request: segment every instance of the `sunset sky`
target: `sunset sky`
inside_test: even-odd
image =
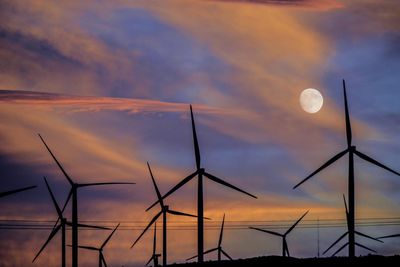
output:
[[[35,184],[38,188],[0,199],[0,225],[10,224],[9,220],[55,221],[57,216],[42,177],[46,176],[60,204],[65,202],[70,185],[52,160],[37,135],[41,134],[75,182],[102,182],[113,181],[136,182],[136,185],[83,188],[79,192],[79,219],[113,227],[121,221],[121,228],[109,243],[104,252],[108,265],[142,266],[151,255],[152,230],[134,248],[128,249],[158,208],[144,212],[156,197],[146,166],[149,160],[162,194],[166,192],[180,180],[195,170],[195,163],[190,122],[189,104],[193,105],[203,165],[211,173],[255,195],[257,200],[209,181],[205,182],[205,215],[213,220],[206,223],[205,249],[216,247],[220,222],[224,212],[227,220],[223,244],[225,250],[234,258],[281,254],[281,239],[253,231],[246,226],[264,227],[268,224],[289,225],[309,209],[302,226],[338,218],[343,224],[345,216],[342,195],[347,192],[347,156],[296,189],[291,189],[321,164],[346,147],[342,79],[346,80],[354,143],[359,150],[400,172],[400,2],[364,0],[343,1],[292,0],[218,0],[68,1],[39,1],[7,0],[0,3],[0,192]],[[357,158],[355,162],[356,196],[356,217],[373,219],[371,224],[383,218],[394,218],[392,225],[366,226],[356,228],[372,236],[400,233],[400,177],[366,163]],[[0,266],[60,266],[60,236],[54,238],[35,264],[31,262],[51,230],[10,230],[0,226]],[[168,237],[170,263],[181,262],[196,254],[196,220],[170,216],[171,230]],[[290,253],[297,257],[315,257],[317,253],[317,228],[300,226],[288,238]],[[193,181],[166,200],[172,209],[196,214],[197,184]],[[318,113],[310,114],[301,110],[299,94],[308,87],[317,88],[324,96],[324,105]],[[360,238],[360,242],[385,255],[399,253],[400,239],[388,239],[382,244]],[[321,253],[346,230],[342,227],[325,227],[320,229]],[[86,231],[80,231],[80,244],[99,246],[110,231]],[[97,253],[90,251],[80,251],[80,267],[92,266],[97,263]],[[356,254],[368,254],[365,250],[357,249]],[[70,218],[70,207],[64,215]],[[284,232],[286,227],[275,229]]]

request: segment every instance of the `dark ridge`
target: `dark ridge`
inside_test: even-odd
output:
[[[299,258],[275,256],[267,256],[229,261],[228,260],[220,261],[208,261],[201,264],[195,263],[173,264],[169,266],[188,266],[186,267],[193,266],[222,267],[230,267],[249,266],[254,267],[263,266],[273,267],[277,266],[300,267],[317,267],[356,266],[360,266],[364,267],[367,266],[398,267],[400,263],[400,255],[391,256],[369,255],[367,256],[363,256],[352,258],[344,257],[322,258]]]

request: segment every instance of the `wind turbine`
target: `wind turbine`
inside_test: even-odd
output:
[[[57,165],[68,181],[71,187],[70,191],[67,198],[66,205],[72,196],[72,267],[78,267],[78,196],[77,192],[78,188],[93,186],[107,185],[116,184],[134,184],[136,183],[118,182],[113,182],[91,183],[78,183],[74,182],[64,169],[61,164],[57,159],[48,146],[40,134],[37,134],[54,160]]]
[[[263,232],[278,236],[282,237],[282,256],[284,257],[289,256],[290,258],[290,255],[287,243],[286,237],[296,226],[306,215],[309,211],[307,211],[283,234],[276,232],[259,228],[253,227],[248,227],[251,229],[257,230]]]
[[[224,254],[228,259],[233,260],[222,248],[222,243],[224,224],[225,219],[225,215],[224,213],[221,226],[219,238],[218,244],[216,248],[213,248],[204,252],[204,254],[207,254],[214,251],[217,251],[218,255],[218,261],[221,261],[222,255],[220,254]],[[189,258],[185,261],[188,261],[197,257],[199,256],[197,255],[194,256]]]
[[[377,166],[387,170],[397,175],[400,175],[399,173],[386,166],[374,159],[364,154],[356,149],[356,146],[352,146],[352,133],[349,112],[348,108],[346,90],[345,82],[343,79],[343,88],[344,98],[345,112],[346,130],[347,144],[347,148],[336,155],[330,159],[315,171],[308,176],[294,187],[293,190],[316,174],[330,165],[348,153],[349,155],[348,190],[349,203],[348,224],[349,231],[348,236],[349,257],[355,257],[355,193],[354,168],[354,155],[356,155],[360,158],[364,160]]]
[[[162,215],[163,215],[163,266],[167,266],[167,216],[168,212],[169,214],[181,216],[195,217],[197,216],[193,215],[176,211],[169,208],[169,206],[164,204],[163,199],[160,193],[153,175],[150,166],[148,162],[147,163],[147,164],[152,181],[158,198],[158,202],[155,202],[160,204],[160,212],[155,215],[144,230],[136,240],[131,247],[132,248],[140,239],[156,220]]]
[[[201,263],[204,261],[204,254],[203,256],[204,248],[204,218],[203,195],[203,176],[215,182],[231,188],[235,190],[248,195],[254,198],[258,198],[257,197],[237,187],[232,185],[217,177],[205,171],[205,169],[201,167],[201,159],[199,146],[196,131],[194,119],[193,114],[192,106],[190,104],[191,119],[194,148],[196,163],[196,171],[191,174],[182,180],[162,197],[162,199],[166,198],[192,179],[197,175],[198,188],[198,192],[197,207],[198,211],[197,215],[198,221],[198,262]],[[150,206],[146,211],[147,211],[157,204],[158,200]]]
[[[60,229],[62,234],[61,239],[61,251],[62,257],[61,262],[61,266],[64,267],[66,266],[65,247],[65,240],[66,226],[72,226],[72,222],[68,221],[63,215],[63,213],[58,205],[53,193],[45,177],[44,176],[44,180],[46,184],[46,186],[49,192],[53,203],[56,209],[58,215],[58,219],[56,224],[45,243],[43,245],[32,261],[32,264],[36,260],[47,245],[57,233]],[[102,227],[83,224],[78,224],[78,227],[81,227],[97,229],[110,229],[108,228]]]
[[[13,190],[2,192],[0,192],[0,198],[3,197],[13,194],[23,191],[35,188],[38,186],[28,186],[30,187],[26,187]]]
[[[156,253],[156,226],[157,228],[156,223],[155,221],[154,227],[154,231],[153,246],[153,250],[152,255],[148,261],[145,266],[148,266],[151,261],[153,260],[153,267],[157,267],[158,265],[158,258],[162,255]]]
[[[346,201],[345,196],[343,193],[343,197],[345,208],[346,216],[346,220],[348,228],[348,231],[346,232],[341,236],[327,249],[322,253],[324,254],[330,250],[333,247],[341,240],[347,235],[348,235],[350,230],[349,227],[349,214],[347,206],[347,202]],[[355,234],[359,236],[361,236],[383,243],[381,240],[372,237],[355,230],[354,229]],[[349,242],[347,242],[336,251],[331,257],[333,257],[337,255],[337,253],[338,253],[347,246],[349,245]],[[376,253],[376,251],[365,246],[356,242],[355,241],[355,245],[370,251]]]
[[[103,250],[106,245],[113,235],[119,226],[120,224],[119,222],[118,224],[107,238],[102,244],[99,248],[90,246],[77,246],[80,248],[90,250],[98,251],[99,255],[99,267],[103,267],[103,263],[104,265],[104,267],[107,267],[107,263],[106,262],[103,254]]]

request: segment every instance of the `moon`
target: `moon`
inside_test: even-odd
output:
[[[304,90],[303,90],[301,94],[300,95],[300,104],[303,110],[309,113],[315,113],[319,111],[322,108],[323,104],[323,98],[320,92],[317,90],[313,88],[309,88]]]

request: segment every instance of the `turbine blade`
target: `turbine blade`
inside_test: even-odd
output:
[[[230,260],[234,260],[224,251],[221,247],[221,252]]]
[[[196,217],[197,219],[197,216],[195,215],[193,215],[185,213],[172,210],[168,209],[167,212],[174,215],[183,216],[192,217]]]
[[[279,233],[267,230],[265,230],[260,228],[252,227],[248,227],[251,229],[257,230],[263,232],[278,236],[282,237],[283,235]]]
[[[218,248],[212,248],[214,249],[210,249],[204,252],[203,255],[206,254],[210,253],[214,251],[218,250]],[[187,259],[185,260],[188,261],[197,257],[199,256],[197,255],[194,256]]]
[[[286,239],[286,237],[284,237],[284,248],[288,257],[290,257],[290,253],[288,247]]]
[[[340,241],[349,233],[347,232],[346,232],[338,238],[334,243],[323,252],[323,255],[327,252],[333,247]]]
[[[223,235],[224,224],[225,218],[225,213],[224,213],[222,222],[220,232],[218,244],[218,247],[221,247]]]
[[[162,211],[161,211],[157,214],[156,214],[146,227],[140,235],[135,241],[131,247],[132,248],[133,248],[135,244],[136,244],[149,228],[158,218],[162,213]]]
[[[348,242],[346,243],[342,246],[333,254],[332,255],[331,257],[334,257],[335,256],[349,244]]]
[[[257,197],[237,187],[232,185],[217,177],[206,172],[204,172],[204,175],[211,180],[215,182],[231,188],[235,190],[240,192],[257,199]]]
[[[70,189],[68,196],[61,211],[63,213],[72,195],[72,189]],[[53,227],[53,229],[57,226],[60,219],[60,217],[58,217]]]
[[[52,239],[60,229],[61,228],[61,224],[60,224],[53,230],[52,231],[49,236],[45,243],[43,244],[41,248],[32,261],[32,263],[36,260],[41,253],[47,245]]]
[[[346,127],[346,131],[347,143],[349,148],[351,147],[352,139],[352,135],[350,119],[348,107],[347,97],[345,81],[343,78],[343,89],[344,95],[345,113]]]
[[[88,183],[78,184],[78,187],[97,186],[108,185],[124,185],[131,184],[135,184],[137,183],[121,182],[101,182],[99,183]]]
[[[343,193],[343,197],[345,208],[346,216],[347,224],[349,224],[349,214],[346,200],[345,196]]]
[[[345,150],[339,153],[330,159],[315,171],[308,176],[299,183],[292,188],[295,189],[299,186],[305,182],[313,176],[333,163],[337,160],[339,159],[348,152],[348,149]]]
[[[100,252],[101,254],[101,259],[104,265],[104,267],[107,267],[107,264],[105,260],[104,256],[102,252]]]
[[[153,260],[154,256],[153,254],[145,265],[146,266],[148,266],[151,261]]]
[[[103,249],[113,235],[119,226],[120,224],[119,222],[118,224],[111,233],[108,237],[104,242],[101,247],[101,249]]]
[[[50,149],[47,144],[44,140],[40,134],[38,134],[38,135],[42,142],[45,146],[48,151],[64,175],[71,185],[75,184],[66,172],[60,163]]]
[[[78,246],[78,248],[87,249],[88,250],[92,250],[99,251],[99,249],[94,247],[88,246]],[[71,245],[68,246],[73,247]]]
[[[198,257],[198,255],[194,255],[196,256],[193,256],[189,258],[186,259],[186,261],[188,261],[194,259]],[[203,252],[203,254],[204,254],[204,253]]]
[[[362,159],[371,163],[377,166],[387,170],[388,171],[400,176],[400,173],[399,173],[388,167],[379,162],[372,158],[364,154],[359,151],[355,150],[354,153]]]
[[[356,234],[360,236],[362,236],[366,238],[370,238],[369,239],[383,243],[385,243],[377,238],[372,237],[363,233],[356,231],[355,232]]]
[[[292,226],[288,229],[284,235],[286,235],[290,233],[303,218],[307,215],[309,211],[308,211],[304,213]]]
[[[30,187],[26,187],[17,189],[4,192],[1,192],[0,194],[0,198],[9,195],[23,191],[24,191],[38,187],[36,186],[28,186]]]
[[[110,230],[110,228],[98,226],[84,224],[78,223],[78,225],[77,223],[78,227],[86,228],[97,229],[106,230]],[[65,223],[69,226],[72,226],[72,222],[68,221]]]
[[[360,247],[375,253],[376,253],[378,252],[374,250],[363,245],[356,242],[355,241],[355,245],[359,246]]]
[[[47,181],[46,177],[43,177],[47,188],[50,194],[52,200],[57,212],[59,218],[63,218],[63,215],[61,210],[58,205],[56,200],[50,187]]]
[[[160,203],[162,209],[164,206],[163,200],[157,185],[151,169],[149,164],[147,161],[147,164],[151,178],[156,192],[158,199],[159,204]]]
[[[197,170],[199,170],[201,165],[201,162],[200,151],[197,136],[194,119],[193,112],[191,104],[190,106],[191,118],[192,130],[194,146],[195,154],[196,164]]]
[[[212,248],[214,249],[210,249],[204,252],[203,254],[207,254],[212,252],[218,250],[218,248]]]
[[[185,184],[189,181],[196,175],[197,175],[198,171],[195,171],[195,172],[191,174],[182,180],[175,186],[162,197],[162,199],[164,199],[170,195]],[[147,212],[149,210],[156,205],[159,201],[155,201],[149,208],[146,209]]]
[[[383,239],[387,238],[400,237],[400,234],[394,234],[392,235],[388,235],[380,237],[377,238],[379,239]]]

